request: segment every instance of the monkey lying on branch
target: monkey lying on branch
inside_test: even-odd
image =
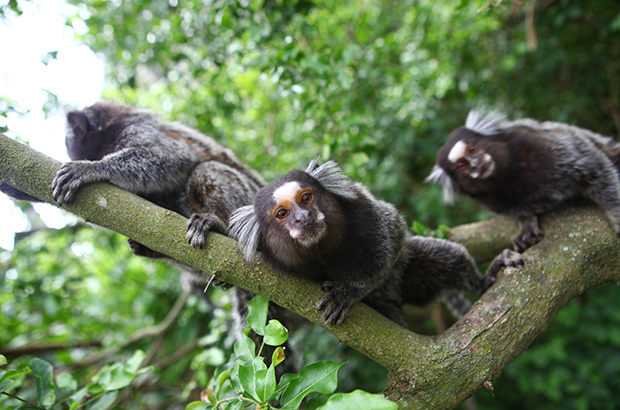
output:
[[[229,221],[231,236],[239,240],[239,248],[247,261],[252,262],[257,251],[263,260],[281,271],[321,282],[325,295],[317,305],[326,324],[341,324],[347,316],[352,305],[362,301],[397,323],[406,326],[398,300],[416,304],[426,304],[444,291],[463,290],[480,294],[495,282],[496,275],[502,267],[522,264],[520,255],[507,249],[493,261],[483,277],[468,252],[462,245],[441,239],[417,237],[410,232],[404,219],[392,205],[377,199],[360,183],[355,183],[345,176],[335,162],[329,161],[319,167],[314,160],[305,171],[293,170],[258,191],[252,205],[242,207],[234,212]]]
[[[445,202],[451,202],[457,193],[465,194],[482,206],[496,213],[514,216],[519,221],[520,231],[512,240],[516,251],[522,251],[539,242],[543,235],[538,223],[537,214],[555,209],[563,203],[576,197],[588,197],[602,207],[614,228],[616,235],[620,235],[620,180],[618,172],[618,165],[620,158],[620,143],[585,129],[556,122],[540,122],[530,119],[522,119],[510,122],[497,113],[483,115],[473,109],[468,115],[465,126],[455,129],[438,153],[436,164],[426,181],[439,183],[443,188]]]

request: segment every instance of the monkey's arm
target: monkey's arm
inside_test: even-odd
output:
[[[52,183],[53,195],[55,200],[60,204],[69,203],[80,187],[86,184],[101,181],[106,181],[139,194],[153,194],[169,192],[173,192],[182,185],[191,169],[196,163],[194,156],[180,144],[169,139],[157,138],[153,135],[150,139],[145,136],[141,142],[104,156],[101,160],[95,161],[82,160],[65,163],[58,172]]]

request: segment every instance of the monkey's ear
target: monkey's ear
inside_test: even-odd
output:
[[[354,200],[358,197],[355,185],[347,176],[343,174],[337,163],[333,161],[329,161],[320,166],[317,167],[316,160],[313,160],[307,168],[306,172],[317,180],[326,189],[333,194],[349,200]]]
[[[88,119],[84,113],[80,111],[72,111],[67,114],[67,121],[69,126],[73,133],[73,136],[79,139],[81,139],[85,137],[88,131]]]
[[[501,131],[502,125],[505,120],[505,115],[496,111],[485,114],[482,111],[474,109],[469,112],[466,122],[465,127],[472,131],[482,135],[493,135],[498,133]]]
[[[451,178],[442,168],[437,165],[435,165],[431,173],[425,180],[425,182],[429,182],[436,183],[442,186],[444,199],[444,203],[452,204],[456,195],[457,191]]]
[[[229,232],[232,238],[238,240],[238,246],[246,261],[251,262],[253,261],[257,248],[259,240],[259,224],[253,205],[249,205],[236,209],[231,215],[229,219]]]

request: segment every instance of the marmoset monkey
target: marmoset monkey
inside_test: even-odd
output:
[[[323,311],[322,318],[326,324],[341,324],[347,316],[351,306],[358,302],[363,301],[397,323],[406,326],[398,300],[402,296],[407,302],[426,303],[445,289],[461,289],[480,293],[493,283],[498,268],[487,277],[482,278],[471,257],[462,246],[438,239],[414,237],[409,231],[404,219],[391,204],[378,200],[361,184],[353,182],[343,174],[335,162],[329,161],[319,167],[314,160],[305,171],[293,170],[263,188],[256,194],[253,205],[243,207],[234,212],[230,219],[230,234],[239,241],[239,247],[246,260],[251,262],[257,250],[265,261],[281,271],[321,282],[325,294],[316,307]]]
[[[83,110],[69,112],[66,143],[69,156],[73,161],[64,164],[58,172],[52,184],[54,198],[61,205],[71,201],[81,186],[98,181],[109,182],[189,218],[187,237],[192,246],[201,247],[205,244],[206,233],[211,230],[227,235],[227,219],[232,211],[242,205],[251,203],[254,194],[262,184],[259,177],[236,158],[233,152],[225,148],[211,138],[179,123],[162,124],[151,113],[105,101],[101,101]]]
[[[243,205],[251,204],[254,195],[263,184],[260,176],[245,166],[233,153],[208,136],[179,123],[163,124],[151,113],[108,101],[101,101],[82,110],[72,111],[67,114],[67,151],[72,160],[61,167],[52,183],[53,196],[60,205],[70,202],[82,186],[98,181],[106,181],[189,218],[186,238],[195,247],[203,247],[209,230],[228,235],[227,221],[232,211]],[[133,240],[128,241],[133,254],[164,260],[185,272],[183,279],[193,288],[201,291],[208,279],[202,272],[149,249]],[[247,303],[254,294],[235,287],[235,307],[234,314],[238,327],[246,327]],[[17,199],[37,200],[3,183],[0,189]],[[271,312],[278,307],[269,308]]]
[[[444,146],[438,152],[436,164],[426,181],[439,183],[443,188],[445,202],[452,202],[455,194],[461,193],[469,196],[479,204],[498,214],[512,215],[518,219],[520,230],[512,240],[516,250],[522,251],[539,242],[543,234],[539,227],[537,214],[552,210],[573,197],[587,197],[602,207],[614,227],[616,234],[620,236],[620,182],[617,166],[620,155],[620,144],[611,139],[581,128],[554,122],[540,122],[530,119],[507,121],[497,113],[485,115],[473,109],[467,117],[466,124],[452,132]]]

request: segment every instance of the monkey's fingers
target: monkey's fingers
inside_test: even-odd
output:
[[[521,254],[515,251],[509,249],[505,249],[502,253],[495,257],[487,270],[485,277],[485,283],[487,288],[493,284],[496,280],[497,275],[502,268],[507,267],[511,267],[522,266],[524,262]]]
[[[511,239],[513,243],[515,251],[522,252],[541,241],[544,235],[543,231],[536,225],[525,225],[516,236]]]
[[[52,191],[55,201],[61,205],[67,203],[71,202],[80,187],[85,184],[93,181],[97,178],[92,177],[92,171],[89,179],[88,177],[89,171],[91,168],[88,162],[75,161],[73,162],[69,162],[63,165],[56,174],[52,182]]]
[[[186,240],[195,248],[201,248],[205,245],[207,233],[211,230],[225,234],[226,232],[226,225],[220,218],[215,215],[209,214],[193,214],[189,220],[187,226]]]
[[[319,311],[323,310],[322,320],[327,324],[331,324],[333,323],[338,325],[342,323],[348,315],[350,308],[350,304],[344,295],[340,285],[336,283],[327,281],[323,283],[322,288],[327,291],[327,292],[319,302],[316,307]]]

